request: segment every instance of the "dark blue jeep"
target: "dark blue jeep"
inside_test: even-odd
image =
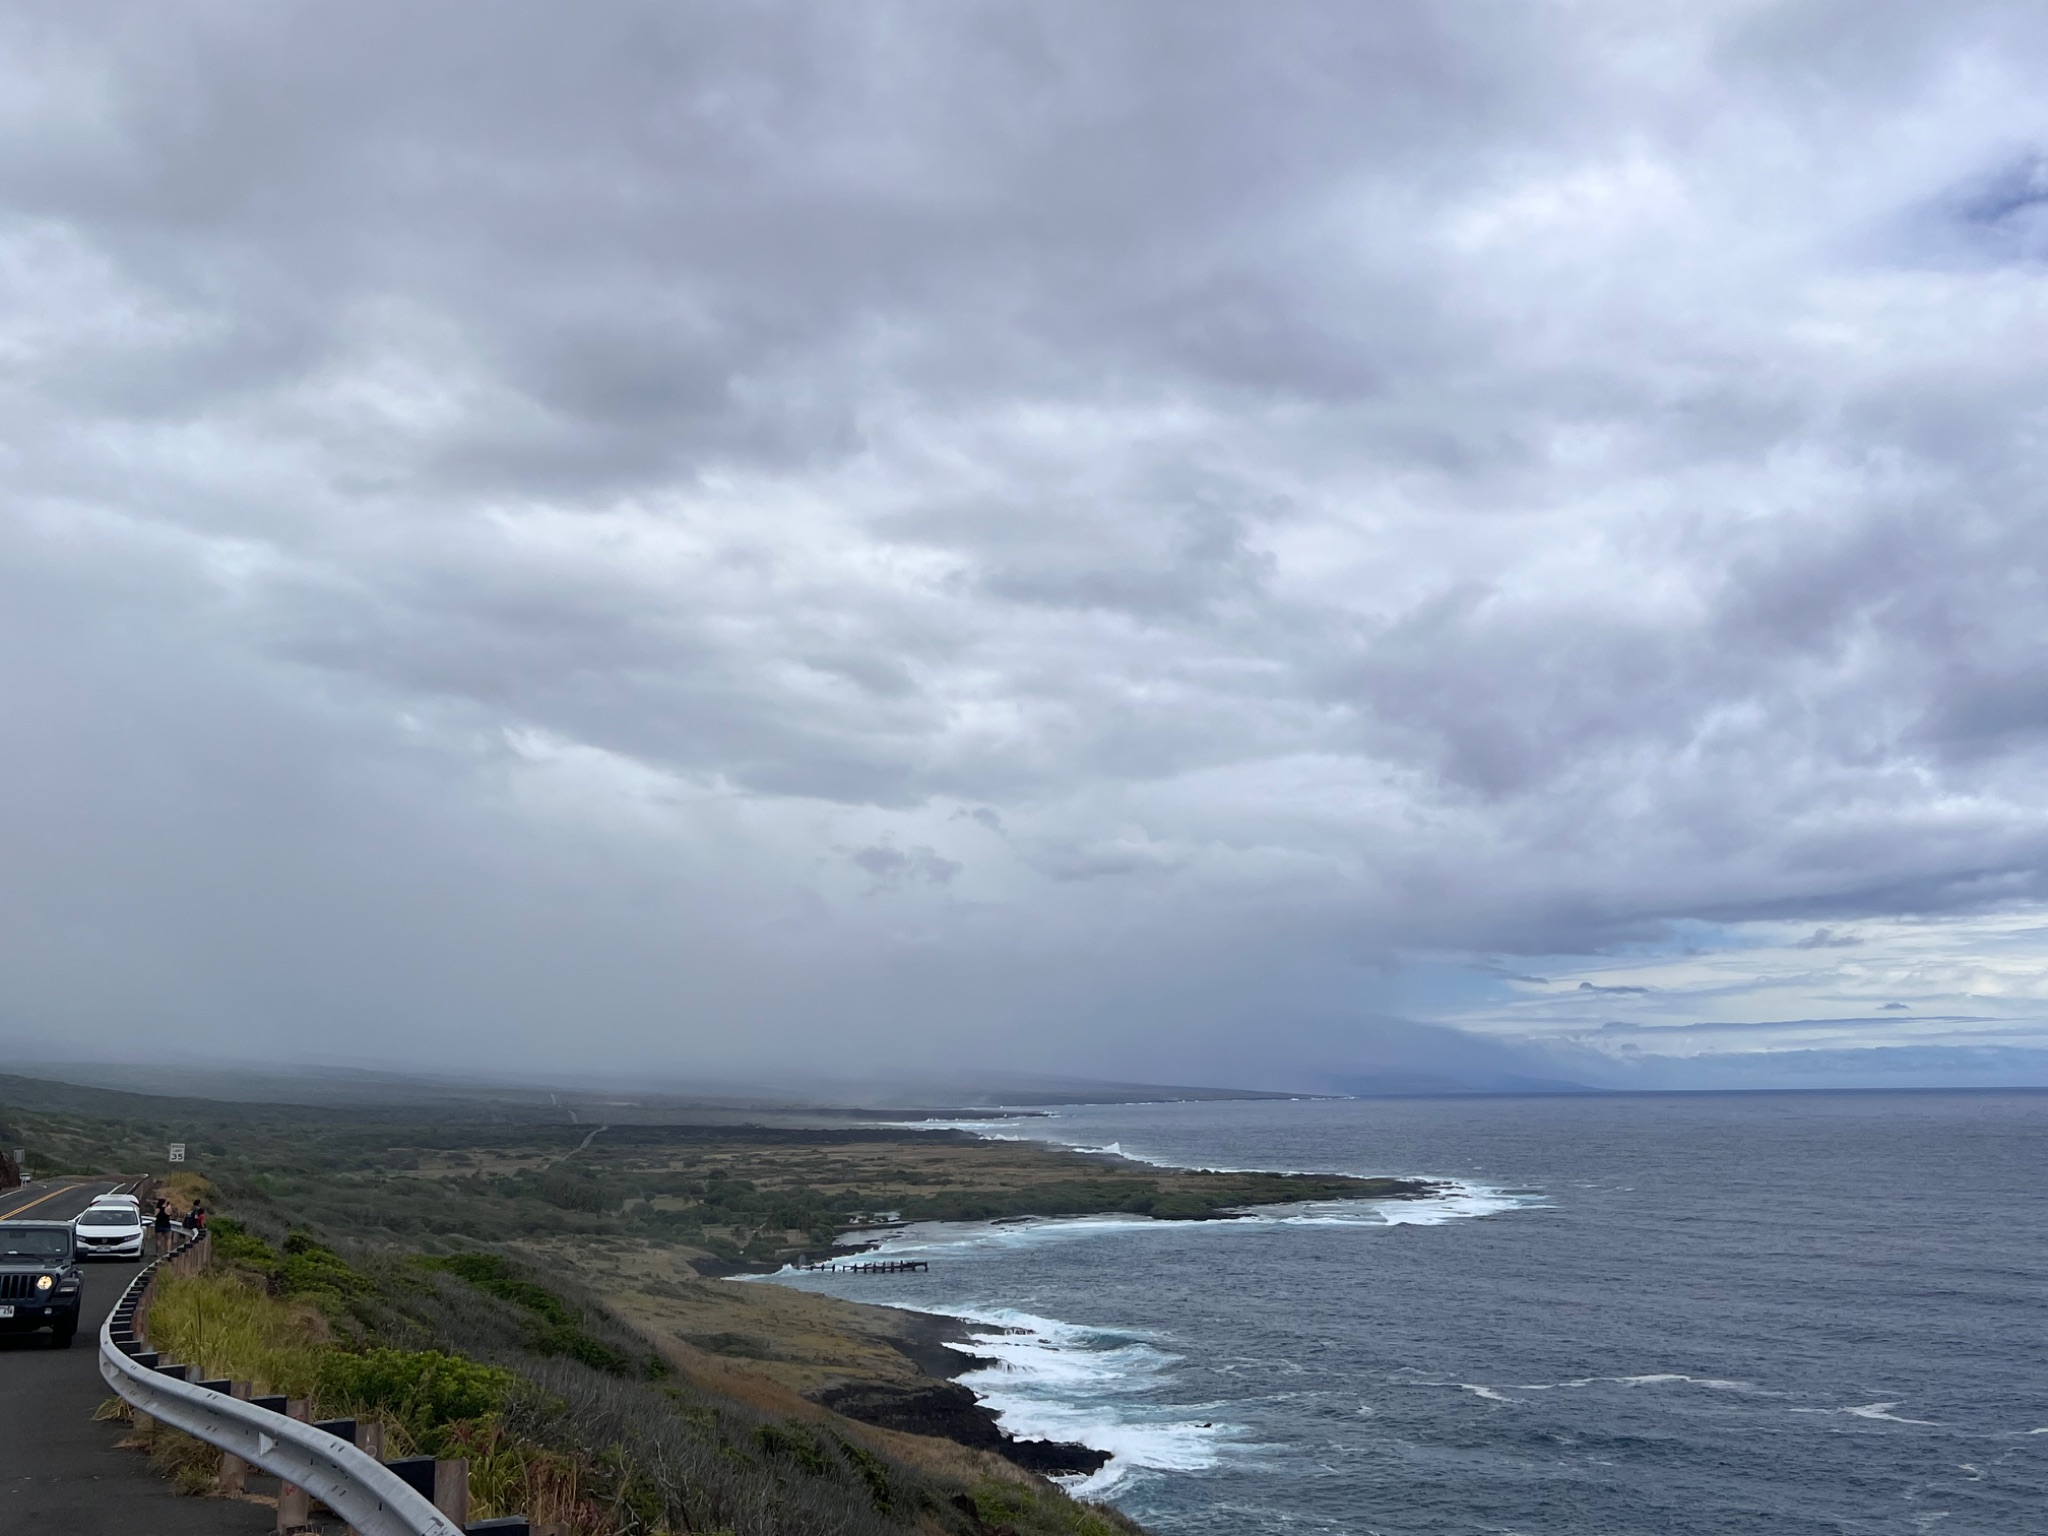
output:
[[[0,1333],[27,1332],[49,1328],[55,1348],[69,1347],[79,1325],[82,1280],[74,1261],[74,1233],[68,1222],[0,1221]]]

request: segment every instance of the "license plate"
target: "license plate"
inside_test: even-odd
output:
[[[15,1308],[11,1305],[0,1305],[0,1319],[12,1319],[15,1315]]]

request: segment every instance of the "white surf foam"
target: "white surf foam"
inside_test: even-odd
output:
[[[1047,1140],[1051,1138],[1021,1134],[1015,1129],[1017,1122],[1009,1119],[983,1120],[925,1120],[865,1122],[885,1128],[917,1130],[957,1130],[967,1132],[983,1139],[1011,1141]]]
[[[1057,1113],[1036,1118],[1036,1132],[1022,1132],[1013,1120],[967,1120],[886,1122],[898,1128],[957,1129],[988,1140],[1046,1142],[1079,1152],[1112,1155],[1131,1161],[1177,1171],[1235,1174],[1271,1173],[1337,1177],[1411,1177],[1440,1186],[1440,1193],[1421,1199],[1390,1201],[1335,1201],[1299,1206],[1254,1208],[1247,1218],[1313,1225],[1438,1225],[1455,1220],[1484,1217],[1522,1209],[1549,1208],[1550,1201],[1541,1191],[1508,1191],[1461,1179],[1427,1174],[1362,1174],[1351,1170],[1195,1165],[1124,1148],[1120,1141],[1095,1146],[1060,1133]],[[1362,1207],[1378,1213],[1377,1218],[1358,1215]]]
[[[1459,1388],[1488,1401],[1505,1404],[1514,1404],[1517,1400],[1508,1397],[1494,1388],[1482,1384],[1456,1383]]]
[[[1506,1394],[1577,1390],[1607,1385],[1629,1388],[1685,1386],[1717,1391],[1731,1391],[1770,1396],[1781,1395],[1742,1381],[1717,1378],[1699,1378],[1682,1373],[1659,1372],[1620,1376],[1595,1376],[1548,1383],[1508,1383],[1493,1385],[1428,1378],[1406,1377],[1402,1384],[1414,1386],[1455,1388],[1497,1403],[1513,1405],[1523,1400]]]
[[[1185,1227],[1186,1223],[1161,1222],[1133,1214],[1062,1218],[1019,1218],[994,1222],[948,1223],[914,1223],[898,1229],[861,1254],[859,1260],[923,1258],[943,1254],[955,1255],[978,1249],[1015,1249],[1055,1242],[1082,1240],[1119,1233],[1164,1231]],[[842,1239],[858,1239],[875,1236],[874,1228],[854,1228],[842,1234]]]
[[[1020,1438],[1077,1442],[1111,1452],[1113,1460],[1093,1475],[1061,1479],[1074,1492],[1096,1497],[1139,1471],[1198,1471],[1216,1464],[1219,1442],[1231,1432],[1198,1406],[1162,1404],[1148,1399],[1168,1381],[1177,1358],[1140,1333],[1088,1328],[1009,1309],[950,1311],[969,1325],[971,1341],[949,1347],[996,1363],[965,1373],[958,1379],[995,1413],[1004,1430]]]
[[[1901,1405],[1898,1400],[1864,1405],[1832,1408],[1792,1408],[1787,1411],[1794,1413],[1827,1415],[1842,1414],[1869,1420],[1938,1428],[1941,1422],[1898,1416],[1889,1411]]]
[[[1131,1213],[1073,1217],[1022,1217],[990,1222],[915,1222],[885,1233],[873,1226],[851,1228],[841,1233],[841,1241],[873,1241],[865,1256],[880,1259],[918,1258],[981,1248],[1005,1249],[1118,1235],[1201,1232],[1219,1234],[1248,1227],[1322,1227],[1343,1228],[1432,1227],[1450,1222],[1548,1206],[1542,1195],[1514,1194],[1472,1185],[1449,1185],[1440,1195],[1413,1200],[1337,1200],[1251,1208],[1208,1222],[1161,1220]]]
[[[1900,1405],[1897,1400],[1843,1408],[1842,1412],[1861,1418],[1896,1423],[1926,1426],[1934,1426],[1938,1422],[1895,1415],[1890,1411]]]
[[[1687,1385],[1710,1390],[1756,1393],[1765,1390],[1743,1381],[1715,1378],[1698,1378],[1682,1373],[1661,1372],[1626,1376],[1610,1376],[1579,1378],[1556,1383],[1518,1385],[1517,1390],[1538,1391],[1580,1389],[1603,1384],[1613,1384],[1632,1387],[1671,1385]]]

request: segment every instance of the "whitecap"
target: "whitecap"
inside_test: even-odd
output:
[[[1869,1420],[1920,1426],[1939,1427],[1940,1421],[1922,1420],[1895,1415],[1889,1411],[1899,1405],[1898,1400],[1857,1406],[1846,1406],[1834,1408],[1794,1408],[1786,1410],[1793,1413],[1825,1415],[1843,1414]]]
[[[1514,1405],[1518,1400],[1506,1396],[1496,1389],[1485,1385],[1460,1382],[1455,1384],[1460,1389],[1471,1393],[1485,1400],[1501,1404]]]
[[[1600,1376],[1570,1379],[1562,1382],[1537,1384],[1514,1384],[1514,1390],[1539,1391],[1580,1389],[1605,1384],[1633,1387],[1683,1384],[1710,1390],[1771,1394],[1749,1382],[1717,1378],[1698,1378],[1683,1373],[1660,1372],[1621,1376]]]
[[[1912,1425],[1933,1426],[1939,1422],[1904,1417],[1893,1414],[1890,1410],[1899,1406],[1898,1400],[1844,1408],[1840,1411],[1860,1418]]]

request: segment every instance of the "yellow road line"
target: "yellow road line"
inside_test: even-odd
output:
[[[0,1219],[11,1219],[32,1208],[61,1194],[75,1193],[80,1186],[76,1185],[67,1185],[50,1191],[34,1200],[0,1214]]]

